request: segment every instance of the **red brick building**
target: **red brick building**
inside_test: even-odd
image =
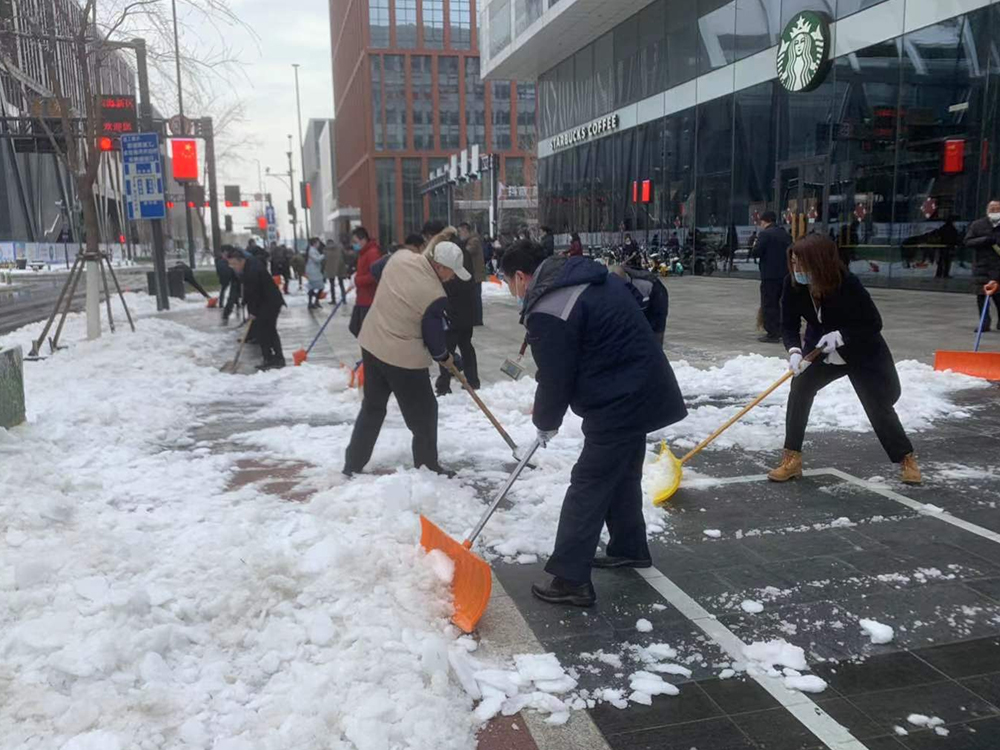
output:
[[[430,217],[445,218],[443,197],[420,196],[419,188],[429,172],[445,164],[449,156],[478,142],[483,153],[501,153],[501,181],[512,186],[534,184],[536,104],[535,84],[481,80],[476,24],[477,0],[330,0],[339,206],[360,208],[362,222],[383,244],[402,239]]]

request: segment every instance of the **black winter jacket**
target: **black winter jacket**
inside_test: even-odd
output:
[[[655,334],[664,333],[669,310],[669,297],[668,290],[657,275],[644,270],[622,266],[630,280],[628,286],[635,296],[646,319]]]
[[[623,435],[646,434],[683,419],[687,413],[674,373],[645,321],[634,296],[622,279],[608,274],[606,267],[583,257],[552,257],[540,264],[527,291],[522,319],[537,367],[533,422],[540,429],[551,430],[560,427],[568,407],[582,418],[585,435]]]
[[[772,225],[759,233],[756,244],[756,251],[759,261],[759,272],[762,280],[780,280],[785,278],[788,274],[787,248],[792,244],[792,239],[786,230],[776,225]]]
[[[276,317],[285,303],[281,291],[274,282],[273,278],[269,275],[263,262],[254,257],[250,257],[246,261],[242,276],[243,296],[250,314],[260,318]]]
[[[454,330],[469,330],[474,327],[476,320],[477,286],[475,280],[463,281],[456,278],[444,284],[448,302],[449,327]],[[468,251],[463,248],[463,266],[475,278],[473,261]]]
[[[1000,281],[1000,255],[992,246],[1000,246],[1000,227],[994,227],[989,218],[984,217],[971,223],[965,237],[965,245],[974,251],[973,269],[972,269],[974,281],[979,285],[995,280]]]

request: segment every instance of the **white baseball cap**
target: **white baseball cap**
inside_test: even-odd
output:
[[[450,269],[455,273],[457,277],[463,281],[468,281],[472,278],[470,272],[464,268],[464,255],[460,247],[454,243],[449,241],[445,241],[437,243],[433,250],[432,257],[434,261]]]

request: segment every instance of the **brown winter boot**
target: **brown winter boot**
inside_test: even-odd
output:
[[[917,485],[922,484],[922,475],[914,454],[910,453],[905,456],[901,462],[901,473],[900,477],[902,482],[906,484]]]
[[[783,455],[780,465],[768,473],[768,479],[774,482],[786,482],[795,478],[801,478],[803,474],[802,465],[802,452],[785,449]]]

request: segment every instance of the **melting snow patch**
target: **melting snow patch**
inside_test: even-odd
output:
[[[637,631],[644,633],[650,632],[653,630],[653,626],[649,620],[641,618],[636,622],[635,626]]]
[[[774,678],[783,678],[786,687],[804,692],[821,692],[827,688],[826,682],[816,676],[800,674],[809,669],[802,648],[788,643],[780,638],[767,642],[755,642],[743,647],[743,652],[748,661],[747,670],[751,675],[762,675]]]
[[[721,537],[721,531],[716,529],[707,529],[702,531],[704,535],[710,538],[716,539]]]
[[[750,600],[745,600],[740,604],[743,611],[749,614],[757,614],[763,611],[764,605],[760,601]]]
[[[934,728],[944,724],[944,720],[939,717],[931,717],[921,714],[914,713],[907,716],[907,721],[912,725],[929,728]]]

